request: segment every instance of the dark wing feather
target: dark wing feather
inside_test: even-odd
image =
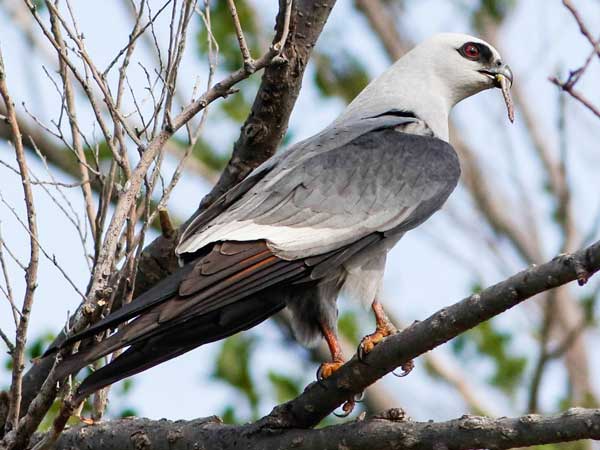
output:
[[[436,138],[402,133],[392,128],[384,127],[370,130],[337,147],[320,152],[314,149],[320,145],[326,146],[331,141],[336,141],[337,135],[325,135],[307,147],[305,155],[297,155],[296,159],[284,158],[274,169],[223,213],[196,229],[197,233],[186,233],[178,247],[180,252],[194,252],[213,242],[265,239],[275,255],[288,260],[300,259],[339,249],[371,233],[397,230],[405,225],[407,230],[426,219],[441,206],[455,187],[460,173],[457,155],[449,144]]]
[[[122,323],[146,311],[156,305],[171,298],[177,291],[181,283],[194,267],[192,263],[180,269],[164,279],[129,303],[82,331],[68,338],[56,346],[52,346],[46,350],[43,357],[47,356],[62,348],[64,348],[84,339],[94,336],[105,330],[113,328]]]
[[[194,219],[184,235],[184,240],[202,233],[207,228],[241,218],[274,227],[283,222],[292,227],[314,225],[316,238],[309,252],[292,257],[279,255],[265,240],[236,239],[216,241],[195,250],[188,257],[188,264],[140,297],[83,332],[67,340],[66,345],[120,325],[118,330],[100,343],[86,346],[64,360],[57,370],[64,375],[74,372],[91,362],[120,348],[129,347],[127,351],[85,381],[80,391],[82,395],[183,353],[202,344],[223,338],[254,325],[285,306],[285,296],[279,294],[287,286],[319,279],[336,270],[350,257],[381,240],[388,234],[402,233],[422,222],[440,207],[456,184],[459,169],[455,153],[449,145],[436,139],[405,135],[385,126],[339,138],[322,136],[326,152],[307,149],[298,164],[290,162],[289,157],[280,157],[281,167],[274,163],[258,169],[250,178],[220,198],[216,205]]]
[[[177,333],[172,333],[170,329],[159,333],[152,337],[133,345],[113,361],[87,377],[77,390],[77,399],[82,399],[97,390],[124,378],[128,377],[187,352],[201,345],[221,339],[254,326],[274,314],[286,305],[281,300],[272,296],[257,296],[245,301],[240,305],[234,305],[212,314],[200,316],[177,328]]]
[[[47,350],[46,354],[115,327],[119,324],[140,315],[157,306],[173,299],[183,300],[200,291],[210,295],[228,286],[262,268],[264,261],[276,259],[263,242],[248,242],[244,243],[217,243],[208,254],[186,265],[128,304],[81,332],[74,335],[63,342],[59,347]],[[237,248],[236,253],[231,250]]]

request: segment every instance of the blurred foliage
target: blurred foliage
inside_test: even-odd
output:
[[[357,316],[356,312],[352,311],[345,311],[340,314],[338,320],[338,330],[340,335],[349,341],[354,343],[358,343],[361,337],[360,334],[360,328],[358,323]]]
[[[302,380],[279,374],[271,370],[268,375],[269,380],[274,390],[277,403],[282,403],[297,397],[301,392]]]
[[[225,1],[212,1],[210,10],[212,35],[218,44],[219,57],[219,66],[224,69],[230,71],[235,70],[241,67],[243,63],[231,15]],[[237,0],[235,2],[240,23],[242,26],[248,47],[253,58],[258,58],[261,52],[261,48],[259,40],[259,32],[254,9],[249,4],[247,0]],[[207,30],[201,18],[198,18],[201,22],[200,30],[196,38],[200,52],[207,55],[209,49]]]
[[[223,170],[230,158],[230,154],[221,154],[205,140],[199,137],[192,151],[193,156],[211,169],[217,171]],[[173,141],[181,148],[182,152],[187,148],[187,142],[182,139],[174,138]]]
[[[252,78],[243,81],[239,84],[240,88],[240,92],[231,95],[221,102],[219,103],[222,110],[227,116],[230,119],[235,122],[241,123],[245,121],[249,114],[251,109],[251,104],[248,98],[253,98],[258,87],[256,79]]]
[[[271,396],[274,402],[281,403],[297,396],[311,379],[313,371],[305,370],[297,377],[274,370],[269,371],[265,380],[257,380],[252,369],[253,352],[261,346],[260,338],[250,333],[242,333],[224,340],[214,363],[213,378],[234,388],[238,394],[234,402],[223,409],[221,416],[225,423],[243,423],[258,417],[261,399]],[[450,347],[461,360],[483,359],[492,363],[493,372],[487,381],[492,386],[514,397],[518,388],[523,385],[526,359],[516,353],[513,345],[513,334],[499,329],[495,321],[488,321],[453,340]],[[326,45],[317,46],[311,61],[314,86],[323,98],[336,98],[348,103],[368,84],[369,76],[360,54],[356,54],[335,39],[329,39]],[[227,72],[238,69],[243,63],[229,10],[225,1],[212,0],[211,5],[212,34],[218,43],[218,69]],[[464,10],[476,31],[481,32],[490,24],[501,24],[516,5],[516,0],[455,0]],[[238,125],[247,118],[261,76],[254,76],[239,85],[240,92],[210,106],[222,117]],[[262,36],[271,36],[259,29],[261,24],[249,0],[236,0],[237,9],[252,56],[257,59],[267,44]],[[199,139],[193,150],[193,157],[212,169],[220,172],[228,162],[231,147],[224,153],[205,140]],[[338,324],[340,335],[357,344],[361,336],[364,313],[350,310],[341,313]],[[132,391],[133,379],[127,379],[112,389],[112,396],[125,406],[114,412],[109,405],[108,415],[122,417],[136,415],[136,411],[125,404]],[[31,341],[27,349],[28,359],[37,358],[53,337],[49,332]],[[589,295],[581,299],[588,325],[596,325],[596,295]],[[208,46],[206,27],[201,23],[196,38],[198,60],[206,61]],[[100,162],[110,161],[112,156],[106,142],[100,141],[94,149],[86,148],[85,152],[90,157],[97,152]],[[580,442],[532,447],[541,450],[578,450],[586,447]],[[40,428],[47,429],[58,411],[59,401],[53,405]],[[566,409],[572,405],[568,394],[558,402],[557,409]],[[338,419],[329,416],[319,426],[339,423]],[[292,129],[284,138],[284,146],[294,140]],[[557,209],[553,218],[558,222],[565,220]],[[3,365],[7,371],[11,369],[10,358],[6,357]],[[44,0],[34,0],[39,9],[45,7]],[[250,413],[244,417],[244,404],[248,404]],[[87,401],[83,414],[89,414],[90,407]],[[177,140],[182,149],[186,146],[184,140]],[[473,291],[478,292],[482,286],[475,285]],[[384,0],[391,4],[399,0]]]
[[[516,0],[480,0],[473,5],[467,7],[470,13],[472,23],[475,30],[482,33],[490,23],[497,25],[500,25],[507,17],[516,4]]]
[[[84,147],[84,153],[88,161],[94,161],[96,155],[100,162],[107,161],[112,161],[112,153],[106,141],[105,140],[101,140],[94,145],[93,148],[88,146]]]
[[[259,337],[249,333],[240,333],[224,340],[215,361],[215,368],[212,374],[213,378],[234,388],[243,396],[237,398],[231,403],[226,405],[219,415],[226,424],[241,424],[258,419],[260,415],[259,404],[261,399],[268,398],[270,404],[275,403],[279,404],[297,397],[301,393],[314,371],[303,371],[300,376],[291,376],[272,369],[268,371],[266,378],[267,383],[262,383],[253,375],[252,364],[255,350],[266,344],[260,341]],[[334,416],[325,418],[319,425],[321,427],[343,422]],[[244,415],[244,403],[250,406],[250,415]],[[360,411],[363,407],[358,405],[356,410]],[[262,391],[256,390],[259,385]]]
[[[127,405],[134,383],[134,379],[126,379],[112,387],[113,394],[119,398],[120,402],[126,404],[118,411],[113,411],[109,403],[106,416],[111,417],[122,417],[137,416],[137,411],[132,407]],[[35,359],[40,357],[49,344],[54,341],[55,335],[50,332],[45,332],[32,339],[30,339],[26,347],[26,361],[30,364]],[[61,403],[61,399],[56,399],[50,408],[48,413],[38,427],[38,431],[45,431],[49,429],[59,411]],[[6,372],[12,371],[12,360],[10,355],[6,355],[3,362],[2,366]],[[90,416],[92,411],[90,399],[84,405],[81,416]],[[92,373],[90,368],[86,368],[82,372],[79,379]],[[75,425],[79,423],[79,419],[72,417],[69,421],[69,425]],[[0,387],[0,390],[8,390],[9,385]]]
[[[26,361],[29,362],[35,359],[40,357],[47,346],[54,340],[55,336],[52,332],[46,332],[29,341],[25,353],[26,357]],[[3,366],[6,370],[11,371],[13,366],[11,356],[6,354]]]
[[[313,56],[312,61],[315,66],[315,83],[321,94],[327,97],[338,97],[348,103],[369,83],[369,76],[365,68],[358,58],[343,48],[324,53],[317,53]]]
[[[514,356],[515,351],[510,345],[514,336],[510,333],[500,331],[494,327],[493,321],[487,321],[454,339],[451,344],[453,350],[458,356],[468,357],[474,354],[486,357],[494,363],[494,373],[487,381],[493,386],[501,390],[508,395],[514,395],[521,382],[527,362],[526,358],[522,356]]]
[[[213,378],[224,382],[238,390],[245,398],[248,402],[254,419],[258,414],[258,406],[259,398],[252,379],[250,371],[250,358],[255,342],[255,338],[247,334],[237,334],[225,340],[222,345],[216,360],[213,374]],[[227,407],[223,414],[223,420],[232,423],[236,422],[233,408]]]
[[[580,301],[584,314],[585,321],[587,326],[596,326],[597,324],[596,314],[598,297],[599,297],[597,293],[594,293],[583,297]]]

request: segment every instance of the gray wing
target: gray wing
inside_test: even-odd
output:
[[[397,123],[387,118],[378,118],[380,124],[348,139],[339,129],[333,129],[298,147],[276,163],[265,176],[222,213],[185,234],[178,248],[179,253],[194,252],[215,241],[233,241],[266,240],[269,247],[278,257],[290,260],[320,254],[340,248],[374,232],[403,232],[420,224],[441,207],[456,185],[460,172],[457,156],[450,145],[436,138],[403,133],[395,130]]]

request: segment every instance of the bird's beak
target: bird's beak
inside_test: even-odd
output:
[[[494,67],[480,70],[480,73],[485,74],[494,80],[494,86],[501,89],[507,109],[509,120],[514,123],[514,108],[512,98],[510,93],[510,89],[513,83],[513,75],[512,71],[508,65],[505,64],[498,67]]]
[[[493,79],[495,87],[502,88],[502,79],[506,79],[510,83],[509,87],[512,86],[513,80],[513,75],[512,71],[508,65],[504,64],[504,65],[498,67],[494,67],[487,69],[483,69],[479,71]]]

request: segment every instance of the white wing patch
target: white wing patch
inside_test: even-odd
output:
[[[192,253],[211,243],[219,241],[241,241],[266,240],[271,250],[280,257],[285,258],[286,251],[291,253],[300,251],[308,255],[311,247],[317,247],[318,253],[322,252],[318,245],[319,242],[326,242],[327,238],[343,230],[328,228],[295,227],[257,224],[251,221],[241,221],[208,228],[203,232],[191,237],[184,242],[180,243],[176,250],[176,254]]]
[[[209,225],[201,232],[180,243],[176,249],[176,254],[192,253],[211,243],[222,241],[241,241],[266,240],[269,247],[278,257],[289,260],[321,254],[334,250],[359,239],[376,230],[385,231],[405,221],[414,211],[415,207],[405,208],[400,214],[391,210],[384,214],[373,216],[363,222],[358,226],[350,226],[341,228],[297,226],[262,225],[249,220]]]

